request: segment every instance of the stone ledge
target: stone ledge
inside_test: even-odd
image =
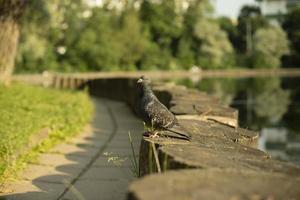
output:
[[[204,93],[193,90],[189,90],[182,86],[168,85],[157,85],[153,87],[154,91],[158,97],[172,112],[176,114],[180,123],[192,137],[191,141],[185,141],[168,137],[169,133],[164,131],[165,137],[153,138],[143,137],[140,152],[140,173],[143,177],[130,185],[128,198],[129,200],[164,199],[227,199],[234,198],[239,199],[272,198],[279,199],[287,197],[298,197],[299,194],[294,177],[300,177],[300,168],[295,165],[271,159],[267,153],[256,149],[258,136],[258,133],[238,127],[238,110],[222,106],[219,100],[211,97]],[[290,183],[289,188],[280,188],[281,183]],[[292,191],[286,196],[283,194],[291,189]],[[160,171],[166,172],[162,174],[152,174]],[[178,180],[183,182],[177,185]],[[169,172],[169,170],[177,170],[174,172]],[[274,188],[278,188],[278,190],[273,192]],[[157,155],[158,161],[155,158]]]
[[[299,184],[300,170],[299,166],[274,160],[263,152],[251,147],[256,145],[258,134],[248,130],[238,128],[238,114],[237,110],[223,106],[219,100],[196,90],[191,90],[182,86],[166,85],[154,85],[155,92],[160,100],[173,112],[180,118],[180,122],[186,125],[193,137],[191,142],[163,137],[156,139],[143,138],[142,142],[140,162],[141,173],[146,176],[132,183],[129,189],[128,199],[194,199],[298,199],[300,195],[298,188]],[[104,76],[83,76],[77,77],[73,75],[69,77],[56,77],[54,87],[83,88],[87,85],[91,94],[99,96],[128,102],[134,110],[136,91],[136,79],[122,76],[116,78]],[[149,174],[157,171],[157,165],[154,160],[153,152],[157,152],[160,166],[165,173],[161,174]],[[72,86],[68,86],[70,82],[75,84]],[[196,124],[194,128],[190,123]]]
[[[152,87],[157,96],[170,110],[172,112],[182,118],[197,119],[199,118],[204,119],[209,119],[215,121],[232,126],[237,127],[238,125],[238,112],[236,109],[224,106],[221,103],[218,99],[208,95],[206,93],[197,91],[192,89],[188,89],[184,86],[168,85],[160,85]]]
[[[130,185],[128,199],[132,200],[161,199],[266,199],[275,199],[298,198],[299,194],[298,186],[300,174],[300,168],[295,165],[271,159],[269,155],[257,149],[258,133],[238,127],[238,110],[224,106],[219,100],[199,91],[187,89],[183,86],[164,84],[154,84],[153,89],[157,96],[172,112],[176,114],[179,121],[192,136],[191,142],[167,137],[163,137],[152,139],[143,136],[140,152],[140,173],[144,176]],[[125,101],[135,110],[136,100],[136,79],[117,78],[119,79],[102,79],[88,81],[88,85],[92,94],[99,96]],[[157,174],[158,168],[165,173]],[[164,135],[170,135],[167,131]]]
[[[224,199],[231,200],[250,199],[254,200],[259,199],[298,199],[300,195],[299,185],[300,181],[299,176],[295,178],[285,174],[267,172],[263,172],[251,170],[211,169],[187,169],[189,170],[171,171],[161,174],[154,174],[138,180],[132,183],[129,188],[128,199],[131,200],[150,200],[157,199],[172,200],[195,199]]]
[[[200,136],[190,142],[186,141],[179,141],[175,139],[166,138],[150,139],[144,137],[141,144],[140,159],[140,172],[142,176],[154,173],[158,171],[154,156],[154,150],[152,147],[152,143],[156,146],[155,150],[158,155],[160,166],[162,171],[191,168],[208,169],[222,169],[245,170],[255,170],[261,172],[275,172],[293,175],[300,176],[300,168],[291,164],[271,159],[269,155],[257,149],[253,148],[218,137]]]

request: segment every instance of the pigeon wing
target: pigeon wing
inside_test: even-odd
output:
[[[155,128],[162,129],[164,129],[170,127],[172,127],[177,121],[173,113],[172,113],[161,103],[156,99],[154,99],[148,103],[146,107],[146,111],[148,115],[150,120],[151,120],[151,124],[149,124]]]

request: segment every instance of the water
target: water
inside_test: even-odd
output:
[[[239,123],[240,127],[248,128],[254,130],[259,131],[260,135],[259,142],[259,148],[269,153],[274,158],[275,158],[300,164],[300,77],[287,78],[273,77],[260,78],[244,78],[240,79],[228,78],[206,78],[199,81],[187,79],[177,81],[177,83],[185,85],[192,88],[197,88],[221,99],[221,103],[235,108],[239,110]]]

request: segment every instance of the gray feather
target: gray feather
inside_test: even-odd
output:
[[[150,86],[150,81],[143,77],[138,80],[138,112],[140,116],[147,126],[152,127],[157,130],[166,130],[181,136],[185,138],[185,139],[189,139],[190,137],[186,132],[179,124],[174,114],[169,111],[166,106],[163,105],[157,98],[153,92]]]

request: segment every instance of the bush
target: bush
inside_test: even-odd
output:
[[[253,67],[258,68],[277,68],[281,66],[281,57],[284,55],[289,53],[289,46],[287,37],[284,31],[279,27],[267,27],[269,28],[264,28],[260,29],[255,33],[254,38],[254,48]]]

